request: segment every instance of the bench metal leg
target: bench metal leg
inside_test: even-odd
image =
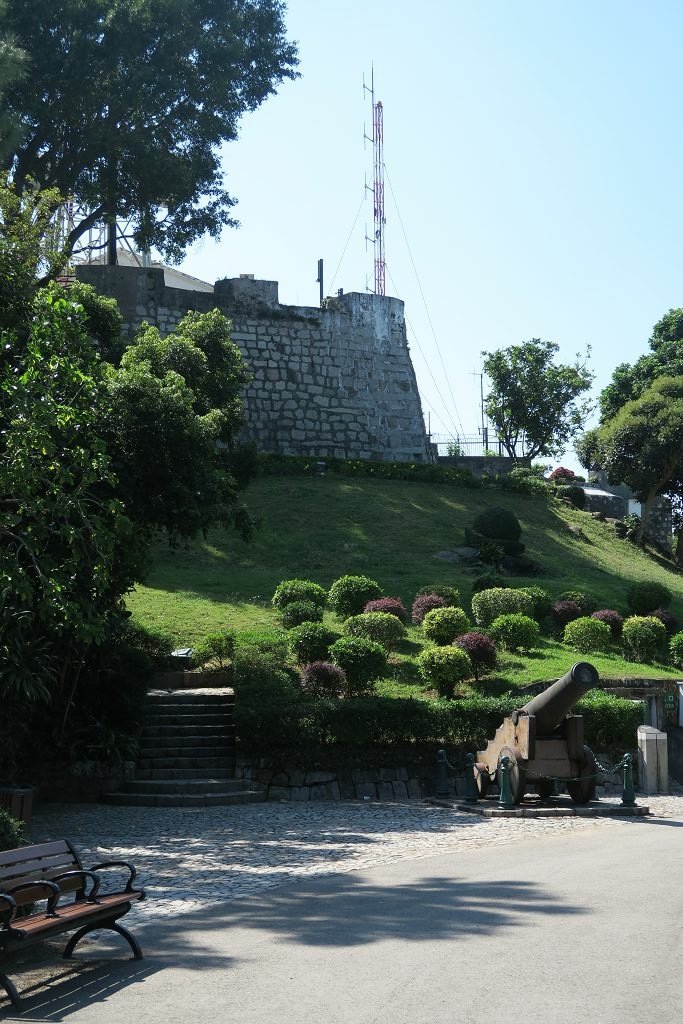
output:
[[[21,1001],[17,989],[9,978],[4,974],[0,974],[0,985],[4,988],[15,1008],[20,1009],[21,1007]]]
[[[95,931],[107,929],[115,931],[119,934],[127,941],[131,948],[134,955],[132,959],[137,960],[144,959],[140,945],[131,933],[121,925],[115,922],[100,922],[93,925],[87,925],[78,930],[71,938],[67,944],[63,952],[63,958],[67,959],[71,957],[76,945],[85,935]]]

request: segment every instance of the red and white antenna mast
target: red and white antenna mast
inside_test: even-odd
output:
[[[371,84],[369,88],[363,83],[363,89],[371,95],[373,129],[371,138],[366,135],[373,144],[373,187],[365,186],[373,193],[374,221],[373,247],[374,253],[374,293],[380,295],[386,295],[385,225],[386,221],[384,207],[384,167],[383,144],[383,106],[381,101],[375,101],[374,82],[374,65],[371,72]]]

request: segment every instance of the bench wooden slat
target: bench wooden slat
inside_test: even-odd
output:
[[[77,856],[71,844],[66,840],[61,840],[42,844],[36,844],[7,851],[0,852],[0,869],[5,865],[9,865],[26,859],[26,854],[32,858],[40,858],[56,854],[65,853],[73,857]]]
[[[63,855],[37,859],[28,859],[0,869],[0,886],[12,884],[12,880],[24,875],[45,874],[50,871],[57,872],[75,867],[80,867],[80,863],[72,857]]]

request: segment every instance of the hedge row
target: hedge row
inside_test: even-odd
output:
[[[290,757],[292,762],[311,756],[313,751],[339,744],[345,747],[404,747],[410,745],[440,745],[472,751],[483,748],[505,716],[520,705],[520,696],[476,697],[459,700],[424,700],[413,698],[362,697],[349,699],[317,698],[296,692],[270,693],[269,701],[262,700],[262,694],[244,695],[236,703],[236,731],[243,751],[264,756],[277,752]],[[597,691],[582,699],[576,710],[584,716],[586,743],[594,749],[616,753],[634,749],[636,728],[643,720],[643,705]]]
[[[378,479],[401,480],[451,484],[476,489],[482,488],[482,482],[468,471],[451,466],[428,463],[380,462],[326,457],[317,458],[298,456],[287,456],[272,454],[258,455],[258,471],[264,475],[314,475],[316,462],[324,462],[328,474],[346,477],[373,477]]]

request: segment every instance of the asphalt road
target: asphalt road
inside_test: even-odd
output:
[[[77,1024],[332,1024],[573,1024],[673,1024],[683,1019],[683,818],[625,819],[604,828],[538,835],[491,848],[467,849],[350,872],[305,879],[177,918],[137,919],[134,930],[146,953],[144,962],[94,959],[84,968],[61,967],[62,974],[27,998],[25,1011],[1,1015],[9,1021],[67,1021]],[[87,956],[101,956],[106,946],[91,945]],[[111,952],[122,955],[118,938]]]

